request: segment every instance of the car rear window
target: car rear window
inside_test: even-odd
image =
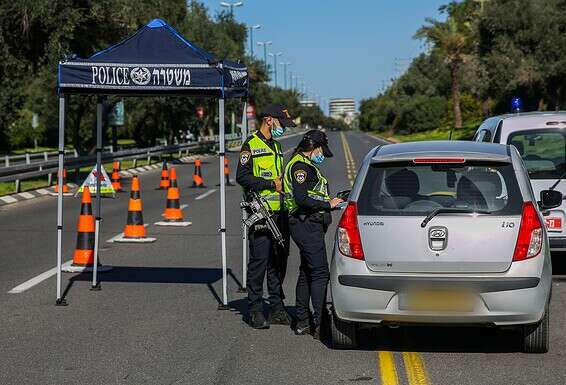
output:
[[[522,157],[531,179],[558,179],[566,170],[565,164],[566,158],[566,143],[565,134],[562,130],[552,129],[534,129],[516,132],[511,134],[508,139],[508,144],[514,145],[518,150]]]
[[[462,164],[416,164],[412,162],[397,162],[371,164],[358,200],[359,215],[402,216],[410,216],[425,215],[438,207],[459,208],[490,212],[494,215],[520,215],[523,201],[512,165],[508,163],[480,162],[466,162]]]

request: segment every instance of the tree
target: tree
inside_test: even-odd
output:
[[[421,27],[414,36],[417,38],[424,39],[433,45],[433,51],[443,57],[448,66],[450,71],[452,100],[454,116],[454,125],[456,129],[462,128],[462,117],[460,104],[461,82],[461,74],[462,66],[469,57],[472,51],[472,33],[470,21],[461,12],[461,7],[468,7],[469,5],[465,3],[452,3],[443,9],[449,13],[446,21],[442,22],[429,18],[427,20],[428,25]]]

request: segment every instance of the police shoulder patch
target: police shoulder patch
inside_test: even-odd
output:
[[[307,172],[304,170],[301,169],[294,172],[294,177],[296,181],[300,184],[304,183],[306,180]]]
[[[242,151],[240,154],[240,161],[241,165],[245,165],[249,160],[251,156],[251,153],[248,151]]]

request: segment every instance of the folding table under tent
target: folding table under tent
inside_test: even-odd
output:
[[[97,128],[96,151],[97,175],[101,174],[102,152],[102,95],[137,96],[162,96],[167,95],[213,97],[219,99],[219,132],[220,205],[221,209],[220,226],[223,278],[223,294],[221,308],[227,308],[227,278],[225,212],[225,179],[223,174],[225,153],[225,136],[224,102],[225,98],[246,98],[248,93],[248,69],[242,64],[217,59],[211,54],[194,45],[161,19],[154,19],[131,36],[119,43],[97,53],[86,59],[71,56],[60,62],[58,68],[58,85],[59,105],[58,186],[63,185],[65,109],[67,94],[79,94],[100,95],[97,104]],[[65,305],[65,300],[62,296],[62,237],[63,223],[62,188],[58,188],[58,201],[57,224],[57,305]],[[101,210],[100,179],[97,177],[96,206],[95,241],[92,288],[98,287],[97,275]]]

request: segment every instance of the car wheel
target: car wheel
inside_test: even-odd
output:
[[[522,327],[523,335],[523,352],[528,353],[547,353],[549,349],[549,307],[547,303],[544,316],[538,324],[525,325]]]
[[[335,349],[352,349],[357,347],[356,339],[356,324],[351,322],[347,322],[339,319],[333,311],[332,313],[331,331],[332,343],[332,347]]]

